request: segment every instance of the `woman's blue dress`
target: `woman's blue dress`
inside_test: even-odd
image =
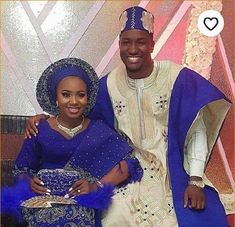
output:
[[[42,169],[55,169],[74,170],[78,172],[81,178],[85,178],[92,183],[101,178],[105,175],[122,160],[125,159],[129,168],[130,176],[125,182],[126,183],[133,181],[140,180],[142,175],[142,170],[137,159],[132,156],[132,147],[129,146],[122,137],[100,120],[91,120],[86,130],[79,133],[70,139],[66,138],[56,130],[52,129],[47,121],[44,120],[39,123],[37,136],[30,139],[25,139],[20,152],[16,160],[14,171],[15,176],[21,176],[21,174],[26,174],[30,176],[34,176]],[[100,188],[97,192],[75,197],[77,204],[52,204],[52,207],[44,208],[29,208],[21,207],[23,212],[24,218],[31,226],[97,226],[100,224],[100,211],[108,206],[111,201],[112,191],[111,186],[105,186],[104,188]],[[32,197],[32,191],[28,193],[22,193],[21,201]],[[64,191],[58,195],[62,196],[69,192]]]

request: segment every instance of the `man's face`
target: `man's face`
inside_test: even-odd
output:
[[[148,33],[144,31],[135,29],[131,30],[129,30],[122,33],[121,32],[119,43],[120,51],[120,55],[122,60],[126,67],[128,76],[134,79],[137,79],[144,78],[150,75],[153,69],[153,62],[151,58],[151,54],[153,50],[154,46],[154,42],[152,37],[153,36]]]

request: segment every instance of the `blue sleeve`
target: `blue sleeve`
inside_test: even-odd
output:
[[[217,101],[217,107],[221,107],[218,103],[218,101],[222,99],[227,100],[227,98],[213,85],[197,73],[187,68],[183,68],[180,72],[174,84],[170,101],[168,121],[168,152],[167,156],[168,160],[168,164],[173,200],[179,226],[198,226],[202,227],[213,226],[228,226],[227,224],[225,212],[222,204],[216,191],[208,186],[204,188],[207,203],[207,207],[199,212],[183,208],[182,201],[183,194],[188,182],[188,176],[183,167],[183,160],[184,142],[188,131],[199,111],[210,103]],[[218,119],[211,122],[210,114],[216,116],[216,112],[211,107],[208,113],[207,118],[211,125],[219,123]],[[210,135],[211,138],[217,136],[213,131]]]
[[[114,128],[114,114],[111,101],[109,95],[107,85],[107,75],[99,80],[99,88],[97,96],[96,103],[93,109],[89,115],[90,118],[94,120],[98,120],[98,119],[102,120],[112,128]]]
[[[143,170],[140,164],[138,159],[133,155],[133,152],[132,154],[125,158],[125,160],[127,163],[128,168],[130,176],[128,177],[130,178],[128,178],[126,183],[136,182],[137,180],[139,183],[143,175]]]
[[[13,171],[14,176],[19,176],[20,174],[24,174],[33,175],[39,170],[40,166],[41,155],[40,154],[40,146],[37,140],[38,135],[37,137],[33,137],[30,139],[25,139],[21,149],[16,159],[15,164]]]

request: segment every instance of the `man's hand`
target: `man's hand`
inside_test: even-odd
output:
[[[29,118],[26,122],[26,126],[24,136],[26,138],[31,138],[32,134],[35,137],[38,132],[37,127],[39,123],[40,120],[43,119],[47,119],[47,115],[44,114],[40,114]]]
[[[206,204],[205,194],[203,188],[197,187],[199,186],[192,185],[188,185],[184,193],[184,207],[186,208],[187,206],[192,209],[201,210],[199,209],[204,209]]]
[[[36,177],[34,177],[30,179],[30,184],[31,190],[38,194],[42,194],[45,195],[45,194],[49,195],[51,191],[48,189],[42,186],[45,184],[39,179]]]

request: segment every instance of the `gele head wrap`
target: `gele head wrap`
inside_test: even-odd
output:
[[[66,77],[71,76],[76,76],[80,78],[80,79],[84,81],[87,87],[88,99],[88,103],[84,112],[84,115],[88,115],[95,103],[98,90],[98,78],[96,73],[92,67],[86,62],[80,59],[76,58],[66,58],[55,62],[48,66],[39,79],[37,85],[36,92],[36,96],[39,103],[43,110],[48,113],[54,115],[58,115],[58,109],[56,105],[56,90],[58,85],[60,81]]]
[[[136,29],[146,31],[149,33],[153,33],[154,29],[154,18],[153,14],[152,14],[143,8],[138,6],[134,6],[134,7],[129,8],[124,11],[123,12],[120,16],[119,20],[121,25],[121,32],[127,31],[129,30]]]

